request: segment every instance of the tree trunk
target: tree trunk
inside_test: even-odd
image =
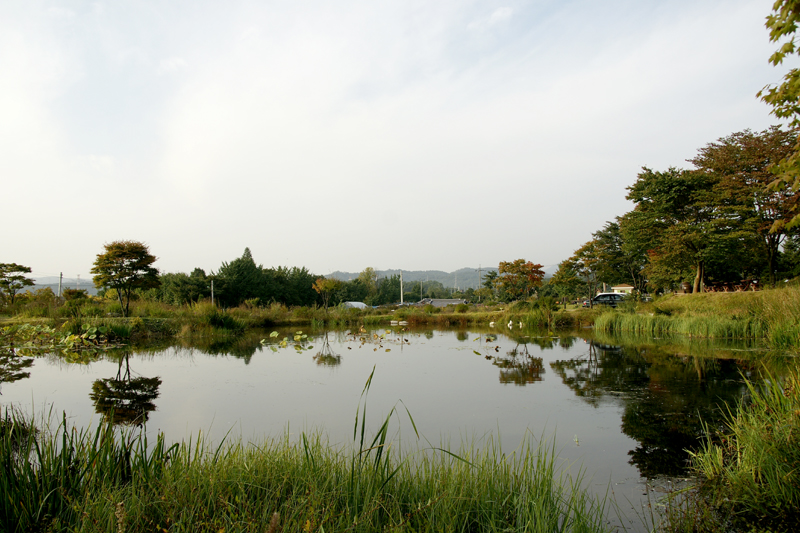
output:
[[[703,281],[704,275],[704,262],[700,260],[697,264],[696,276],[694,280],[693,291],[691,292],[696,293],[701,292],[702,288]]]
[[[127,317],[127,310],[125,305],[124,305],[122,296],[122,292],[121,288],[118,288],[117,291],[119,302],[121,307],[121,311],[123,315],[123,317]]]

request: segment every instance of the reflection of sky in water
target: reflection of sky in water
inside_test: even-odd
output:
[[[455,450],[463,440],[480,442],[487,434],[500,435],[505,452],[514,451],[527,431],[536,437],[556,435],[560,458],[582,465],[591,477],[589,484],[602,495],[610,483],[620,505],[627,511],[629,499],[639,512],[643,484],[629,454],[640,444],[621,431],[623,417],[633,401],[654,388],[670,387],[668,375],[641,386],[643,366],[630,363],[629,359],[608,360],[609,368],[630,368],[640,375],[631,380],[640,388],[624,390],[626,374],[582,399],[550,363],[589,356],[590,345],[578,338],[570,347],[548,340],[539,343],[555,346],[544,350],[531,341],[525,348],[503,335],[488,343],[486,335],[445,332],[404,334],[410,343],[402,346],[395,341],[361,343],[357,338],[332,333],[324,364],[313,356],[324,346],[318,338],[311,341],[315,348],[298,353],[292,346],[274,351],[259,346],[251,356],[210,355],[197,349],[170,348],[155,354],[135,354],[130,357],[131,377],[162,378],[155,411],[149,414],[148,430],[164,430],[169,442],[196,435],[199,429],[218,443],[229,431],[246,439],[284,435],[287,430],[294,436],[304,429],[323,428],[332,443],[346,444],[352,441],[354,419],[361,392],[374,365],[375,373],[368,401],[368,427],[377,430],[386,414],[400,399],[410,412],[420,433],[434,445],[447,444]],[[62,364],[53,356],[36,360],[30,378],[3,385],[1,400],[6,405],[14,402],[28,411],[33,402],[40,413],[53,404],[55,413],[65,410],[77,426],[98,420],[90,395],[94,380],[114,377],[119,369],[116,361],[98,361],[86,366]],[[414,434],[400,405],[403,438],[410,442]],[[515,359],[524,364],[522,369],[513,369]]]

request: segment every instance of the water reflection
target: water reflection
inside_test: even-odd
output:
[[[326,331],[320,339],[321,343],[320,351],[314,356],[314,359],[318,365],[331,366],[337,366],[341,364],[341,356],[334,352],[334,351],[330,345],[329,336],[329,332]]]
[[[148,421],[149,413],[156,409],[154,401],[159,395],[159,388],[162,382],[160,378],[132,377],[129,358],[130,354],[120,356],[116,377],[94,380],[90,397],[94,403],[96,412],[116,425],[140,425]]]
[[[493,357],[492,364],[500,368],[500,373],[499,377],[500,383],[507,384],[513,384],[523,386],[527,384],[542,381],[545,370],[542,357],[534,357],[529,353],[526,339],[522,338],[518,338],[515,345],[511,350],[507,351],[505,356],[501,356]]]
[[[21,355],[16,352],[14,348],[0,349],[0,387],[5,383],[9,383],[30,377],[30,372],[24,370],[30,368],[33,364],[34,358]]]
[[[704,422],[713,426],[722,421],[722,406],[725,402],[732,404],[741,397],[744,388],[741,384],[741,366],[736,360],[689,356],[677,357],[666,354],[655,346],[617,346],[586,339],[586,352],[573,358],[551,362],[550,366],[561,379],[576,395],[595,407],[605,398],[614,397],[621,399],[624,405],[621,428],[624,433],[638,442],[636,448],[630,451],[630,463],[637,467],[642,476],[650,478],[661,475],[678,476],[686,473],[687,461],[687,450],[696,449],[702,436]]]

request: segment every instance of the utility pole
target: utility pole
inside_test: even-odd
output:
[[[478,268],[479,276],[479,280],[477,289],[479,297],[478,299],[478,303],[480,303],[481,299],[481,293],[479,292],[481,287],[481,272],[482,274],[481,264],[479,264],[479,270]]]
[[[58,297],[60,298],[62,295],[62,286],[63,276],[63,272],[60,272],[58,290]]]
[[[77,287],[76,285],[77,290],[80,290],[80,274],[78,274],[77,277]]]
[[[403,272],[404,271],[400,270],[400,302],[402,306],[404,302],[404,297],[403,292],[404,288],[403,283]]]

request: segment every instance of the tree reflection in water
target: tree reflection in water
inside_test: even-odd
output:
[[[638,468],[642,476],[650,478],[661,475],[672,476],[685,475],[687,468],[688,450],[697,449],[703,434],[703,422],[713,426],[721,423],[724,403],[732,404],[743,395],[744,389],[741,383],[740,361],[702,357],[669,355],[655,346],[616,346],[587,340],[587,351],[579,357],[551,362],[551,367],[567,386],[589,404],[596,406],[606,398],[619,398],[624,404],[621,430],[639,443],[630,453],[630,462]]]
[[[334,352],[330,345],[327,330],[324,335],[320,339],[322,345],[320,350],[313,358],[317,365],[332,366],[338,366],[341,362],[341,356]]]
[[[17,353],[13,347],[0,350],[0,387],[2,386],[2,383],[9,383],[30,377],[30,372],[23,371],[32,366],[34,359],[31,357],[26,357]],[[0,394],[2,389],[0,388]]]
[[[120,357],[117,374],[114,378],[100,379],[93,383],[90,397],[94,403],[96,412],[111,420],[112,424],[133,425],[140,425],[146,422],[150,413],[156,409],[154,401],[159,395],[160,378],[131,377],[129,353]]]
[[[533,357],[528,351],[527,338],[515,338],[516,343],[515,347],[507,352],[505,356],[497,356],[492,358],[492,364],[500,368],[499,382],[503,384],[513,384],[521,386],[528,384],[542,381],[545,370],[542,357]]]

